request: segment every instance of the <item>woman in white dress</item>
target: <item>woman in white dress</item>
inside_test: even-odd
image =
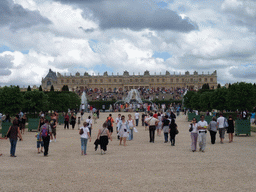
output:
[[[118,128],[118,133],[120,137],[120,144],[121,146],[123,140],[124,146],[126,146],[126,139],[129,135],[128,132],[129,126],[128,128],[128,123],[129,122],[125,121],[125,117],[123,114],[121,117],[121,121],[119,121]]]

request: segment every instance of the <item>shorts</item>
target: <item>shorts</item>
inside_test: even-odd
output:
[[[111,126],[109,126],[108,129],[110,133],[113,133],[113,127]]]
[[[44,147],[44,142],[42,141],[37,141],[37,148],[39,148],[41,147],[39,146]]]
[[[223,128],[219,128],[219,132],[220,138],[223,138],[224,139],[225,130],[227,129]]]
[[[52,133],[55,137],[56,135],[56,128],[52,128]]]

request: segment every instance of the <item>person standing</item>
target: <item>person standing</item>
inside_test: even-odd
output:
[[[250,122],[251,124],[255,124],[255,114],[254,110],[251,114]]]
[[[129,136],[128,140],[133,140],[133,130],[135,126],[134,121],[132,118],[131,114],[128,115],[128,120],[127,120],[129,128],[128,130]]]
[[[168,115],[164,116],[162,123],[162,127],[164,135],[164,139],[165,139],[164,143],[167,143],[168,141],[169,128],[170,120],[168,119]]]
[[[9,135],[10,144],[11,144],[10,152],[10,156],[12,157],[16,157],[15,153],[16,149],[17,139],[19,137],[21,141],[23,140],[21,134],[19,127],[19,123],[18,120],[19,116],[17,115],[15,119],[13,121],[13,125],[9,127],[9,129],[7,133],[7,135]],[[7,137],[6,138],[7,140]]]
[[[88,119],[86,119],[87,126],[89,130],[90,136],[93,134],[91,134],[92,128],[92,121],[91,116],[88,116]]]
[[[111,136],[113,132],[113,125],[114,121],[112,117],[112,114],[109,114],[109,116],[106,121],[108,129],[110,133]]]
[[[217,127],[216,117],[213,117],[211,122],[209,123],[208,128],[210,132],[211,140],[211,144],[215,144],[216,139],[216,135],[218,126]]]
[[[52,137],[52,130],[50,124],[49,126],[49,122],[46,118],[45,121],[44,126],[43,124],[41,128],[40,137],[41,135],[44,143],[44,156],[48,156],[49,146],[50,141],[50,137]]]
[[[99,131],[97,137],[100,140],[101,154],[106,154],[108,142],[108,140],[109,138],[112,142],[112,139],[108,129],[107,128],[107,124],[106,121],[103,125],[103,127],[99,129]]]
[[[198,133],[198,129],[197,129],[198,127],[196,118],[195,117],[192,119],[192,123],[190,125],[190,130],[189,130],[191,133],[191,142],[192,140],[191,145],[191,149],[194,153],[196,151],[197,145]]]
[[[225,120],[227,119],[224,118],[222,113],[220,113],[220,117],[217,118],[217,122],[219,133],[220,139],[220,143],[223,144],[224,137],[225,133]]]
[[[20,126],[21,130],[20,128],[21,134],[24,134],[26,121],[27,121],[26,114],[23,114],[22,118],[21,119],[21,128]]]
[[[231,115],[230,114],[228,121],[228,125],[227,132],[229,135],[229,143],[233,142],[234,127],[234,121]]]
[[[72,111],[71,116],[71,121],[72,129],[74,130],[76,122],[76,117],[74,113]]]
[[[162,116],[159,112],[157,118],[159,121],[159,122],[157,126],[156,127],[157,131],[157,135],[160,136],[161,136],[162,122]]]
[[[126,147],[126,139],[129,135],[128,134],[128,127],[129,129],[128,124],[128,123],[129,122],[125,121],[125,117],[123,114],[121,117],[121,121],[119,121],[118,128],[118,133],[120,137],[120,143],[119,145],[121,145],[123,140],[124,147],[125,145]]]
[[[39,133],[41,131],[41,127],[44,123],[44,117],[40,117],[38,128]]]
[[[170,137],[171,145],[174,146],[175,146],[175,137],[178,131],[177,130],[177,124],[175,123],[175,119],[172,119],[170,125],[169,126],[170,130],[169,128]]]
[[[91,138],[90,133],[88,127],[88,123],[84,122],[83,125],[83,127],[79,128],[83,130],[83,132],[80,137],[81,143],[81,155],[87,155],[86,151],[87,149],[87,143],[89,138],[89,142],[91,142]],[[80,133],[80,130],[79,131]]]
[[[116,126],[117,138],[119,141],[120,137],[118,133],[118,125],[121,120],[121,114],[118,114],[118,117],[116,119]]]
[[[142,116],[141,120],[142,124],[143,127],[145,124],[144,120],[146,115],[146,113],[143,113]]]
[[[64,117],[64,129],[67,129],[65,128],[69,129],[69,116],[67,112]]]
[[[206,136],[208,124],[204,119],[204,115],[201,115],[200,120],[197,124],[198,126],[198,130],[199,134],[198,136],[200,151],[205,152],[206,142]]]
[[[150,115],[151,116],[144,121],[149,125],[149,133],[150,141],[148,141],[154,143],[155,135],[156,126],[158,125],[159,120],[153,117],[153,113],[151,111]]]
[[[137,108],[137,110],[134,117],[135,118],[136,126],[137,127],[139,122],[139,118],[140,116],[138,110]]]
[[[51,127],[52,133],[54,137],[54,141],[56,142],[56,130],[57,124],[56,115],[54,113],[51,115],[51,119],[49,123]],[[50,142],[52,142],[53,141],[53,137],[51,135],[51,139]]]

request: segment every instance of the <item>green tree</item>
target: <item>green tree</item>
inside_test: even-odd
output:
[[[48,110],[48,97],[44,92],[36,90],[32,91],[29,91],[24,94],[24,106],[25,111],[34,113],[35,112],[45,111]]]
[[[200,107],[198,108],[201,109],[203,111],[209,110],[209,112],[212,108],[211,107],[211,98],[210,100],[212,93],[213,92],[205,92],[201,94],[200,93],[199,103]]]
[[[5,114],[14,115],[16,114],[22,109],[23,105],[23,95],[20,91],[19,87],[15,86],[7,87],[6,86],[0,89],[0,100],[1,112]]]
[[[68,92],[69,90],[68,85],[63,85],[62,89],[60,90]]]
[[[191,102],[190,100],[192,109],[195,109],[200,111],[201,110],[199,101],[200,97],[200,94],[196,92],[191,98]]]
[[[207,84],[203,84],[202,89],[203,90],[209,90],[210,88],[208,82]]]
[[[254,87],[251,83],[247,83],[241,82],[239,83],[232,84],[232,85],[228,90],[227,98],[228,104],[229,109],[234,110],[242,110],[247,109],[251,112],[256,103],[255,98],[256,91]]]
[[[228,88],[227,90],[224,86],[223,88],[219,88],[215,90],[212,93],[210,97],[211,103],[211,108],[214,109],[221,110],[228,109],[227,106],[227,98]]]
[[[222,87],[221,86],[219,83],[217,86],[217,89]]]
[[[30,84],[27,89],[27,91],[31,91],[31,89]]]
[[[186,108],[192,109],[193,108],[192,105],[191,98],[197,93],[193,91],[189,91],[185,94],[187,95],[184,95],[183,99],[184,105]]]
[[[52,92],[54,92],[54,86],[52,84],[50,90]]]
[[[42,91],[42,86],[40,84],[39,91]]]

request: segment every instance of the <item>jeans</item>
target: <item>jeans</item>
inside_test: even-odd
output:
[[[198,139],[199,141],[199,146],[202,151],[204,151],[206,146],[206,133],[199,133]]]
[[[66,126],[68,130],[69,128],[69,121],[64,121],[64,129],[66,129]]]
[[[16,140],[14,139],[10,139],[11,148],[10,149],[10,155],[14,156],[15,154],[16,146],[17,142],[17,138]]]
[[[142,126],[146,125],[145,124],[143,119],[142,122]]]
[[[131,129],[129,129],[129,139],[127,140],[133,140],[133,128]]]
[[[93,129],[89,128],[88,127],[89,131],[90,136],[91,136],[91,132],[92,130]]]
[[[86,154],[87,144],[88,139],[84,138],[81,138],[81,151],[85,152],[83,153]]]
[[[168,133],[164,133],[164,136],[165,142],[168,142]]]
[[[211,139],[211,143],[214,144],[215,144],[216,138],[216,133],[218,133],[214,131],[210,131]]]
[[[176,134],[171,132],[170,135],[170,140],[172,145],[175,145],[175,138]]]
[[[136,119],[136,126],[138,126],[139,119]]]
[[[156,127],[154,126],[149,126],[149,130],[150,142],[154,142],[155,137],[155,133]]]
[[[44,146],[44,156],[47,156],[48,154],[50,140],[50,136],[46,136],[48,137],[41,137],[43,138]]]

